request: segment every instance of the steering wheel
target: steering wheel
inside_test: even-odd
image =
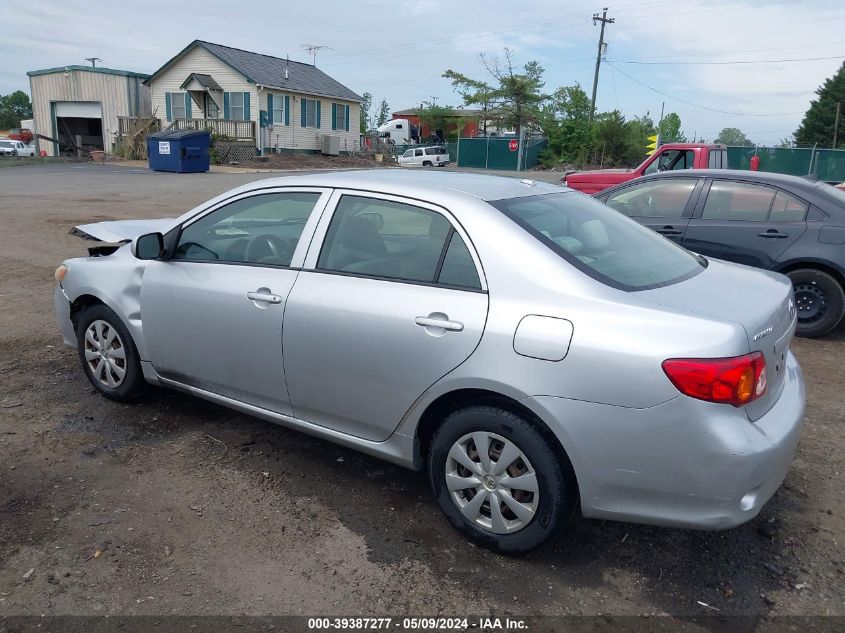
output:
[[[248,262],[260,263],[261,260],[268,259],[274,259],[289,263],[292,257],[294,250],[294,245],[285,239],[271,234],[262,234],[250,240],[245,249],[245,260]]]

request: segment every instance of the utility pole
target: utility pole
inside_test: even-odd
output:
[[[102,61],[102,58],[92,57],[90,58],[85,58],[85,61],[87,61],[91,62],[92,66],[92,67],[96,67],[96,62],[98,61]]]
[[[604,39],[605,28],[606,24],[612,24],[616,20],[612,18],[607,18],[608,7],[604,7],[601,18],[597,13],[592,18],[594,26],[597,22],[601,22],[600,36],[599,41],[596,62],[592,94],[590,117],[589,118],[591,123],[594,117],[598,80],[601,61],[605,46]]]
[[[842,103],[837,101],[836,108],[836,112],[834,129],[832,149],[836,149],[838,141],[838,134]]]

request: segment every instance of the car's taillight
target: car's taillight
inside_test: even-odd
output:
[[[762,353],[754,352],[740,357],[705,359],[669,359],[662,363],[663,370],[679,391],[688,396],[706,401],[730,404],[737,407],[750,403],[765,394],[767,380],[765,359]]]

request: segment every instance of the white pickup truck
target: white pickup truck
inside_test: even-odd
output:
[[[35,146],[31,144],[26,144],[21,141],[9,139],[0,139],[0,156],[35,156]]]

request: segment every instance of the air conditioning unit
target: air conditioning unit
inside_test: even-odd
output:
[[[322,135],[322,154],[327,155],[339,155],[340,151],[340,137],[335,135]]]

